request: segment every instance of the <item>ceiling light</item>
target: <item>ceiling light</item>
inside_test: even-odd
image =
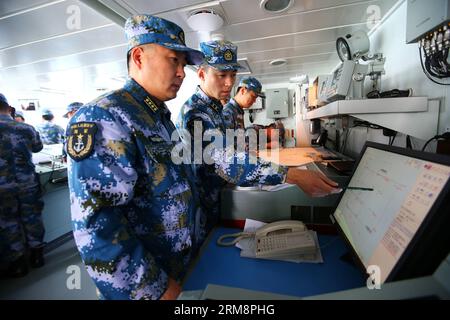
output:
[[[191,13],[187,19],[187,23],[192,30],[197,31],[204,31],[209,32],[214,31],[222,27],[224,21],[222,17],[212,9],[201,9],[195,11]]]
[[[294,1],[295,0],[261,0],[260,5],[261,9],[270,13],[277,13],[285,11],[289,9],[292,5]]]
[[[281,66],[286,64],[287,62],[287,60],[283,59],[275,59],[269,62],[269,64],[273,66]]]
[[[308,75],[304,74],[302,75],[298,75],[289,79],[289,82],[294,83],[302,84],[306,84],[309,83],[309,79]]]

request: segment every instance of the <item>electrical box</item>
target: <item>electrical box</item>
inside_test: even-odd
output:
[[[435,0],[431,1],[427,0],[408,0],[407,7],[407,15],[406,38],[406,43],[412,43],[416,42],[420,39],[446,25],[448,28],[448,23],[450,20],[450,0]]]
[[[336,68],[334,70],[331,75],[327,77],[327,83],[320,91],[319,97],[320,97],[322,101],[331,102],[338,100],[351,99],[363,99],[364,78],[368,71],[368,64],[360,64],[350,60],[345,60]]]
[[[315,78],[312,85],[309,87],[308,94],[308,100],[310,109],[313,109],[317,107],[320,107],[326,104],[326,99],[322,99],[322,98],[326,89],[326,87],[329,75],[320,75]]]
[[[266,114],[267,118],[287,118],[289,115],[289,105],[288,88],[282,88],[278,89],[266,89]]]
[[[352,77],[356,63],[354,61],[346,60],[333,70],[332,74],[328,78],[325,87],[321,92],[325,92],[321,97],[329,102],[345,99],[348,94],[349,88],[352,81]]]

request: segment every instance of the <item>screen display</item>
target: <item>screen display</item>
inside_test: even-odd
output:
[[[381,281],[384,282],[400,259],[446,184],[450,176],[450,167],[443,165],[371,147],[367,147],[336,209],[334,216],[343,232],[361,261],[366,268],[371,265],[380,266],[381,276]]]

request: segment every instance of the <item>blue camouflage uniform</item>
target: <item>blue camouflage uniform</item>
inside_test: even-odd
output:
[[[237,102],[234,98],[231,98],[229,102],[224,106],[223,111],[223,115],[227,128],[234,129],[245,129],[244,120],[244,110]],[[252,77],[245,77],[241,79],[238,85],[238,88],[244,87],[256,93],[260,97],[265,98],[265,95],[261,92],[262,86],[260,82],[256,78]]]
[[[216,150],[210,150],[216,153],[213,157],[215,161],[214,164],[195,164],[194,169],[197,187],[199,191],[202,211],[207,216],[202,220],[206,220],[204,231],[206,235],[218,221],[220,216],[220,191],[227,182],[238,185],[265,184],[272,185],[281,183],[285,179],[287,168],[273,165],[267,162],[259,161],[252,164],[249,160],[249,155],[245,153],[234,153],[223,156]],[[222,106],[219,100],[209,97],[199,86],[195,92],[182,107],[177,120],[177,127],[188,131],[191,138],[191,146],[195,145],[194,136],[194,126],[196,121],[201,121],[203,132],[209,133],[219,130],[225,139],[227,126],[222,115]],[[220,70],[235,70],[240,67],[237,62],[236,47],[231,42],[215,41],[201,43],[200,47],[205,56],[205,62],[209,65]],[[223,151],[227,147],[226,142],[222,140]],[[204,151],[209,142],[203,142]]]
[[[226,127],[230,129],[245,129],[244,118],[244,111],[243,109],[237,102],[234,98],[231,98],[229,102],[225,105],[222,112]]]
[[[63,143],[64,139],[65,132],[63,128],[55,124],[50,121],[45,121],[37,125],[36,124],[36,129],[39,133],[42,141],[45,144],[56,144]],[[47,109],[42,110],[42,115],[53,115],[51,111]]]
[[[43,243],[44,229],[41,215],[43,207],[40,185],[32,159],[31,152],[38,152],[44,148],[38,134],[29,124],[17,122],[9,115],[0,115],[0,238],[2,242],[1,246],[3,250],[0,255],[0,259],[5,262],[12,262],[24,255],[27,247],[38,247]],[[0,94],[1,100],[5,101],[4,96]]]
[[[70,119],[67,146],[69,158],[69,181],[74,238],[88,272],[94,281],[104,299],[159,299],[166,290],[169,277],[179,281],[184,275],[192,258],[200,244],[196,234],[195,216],[198,216],[191,165],[175,164],[171,159],[171,152],[176,142],[171,137],[178,137],[167,107],[148,93],[134,80],[129,78],[123,88],[104,95],[85,105]],[[155,43],[174,50],[186,51],[187,63],[194,64],[200,62],[203,56],[201,52],[185,47],[183,30],[171,21],[147,15],[138,15],[128,19],[125,25],[130,49],[139,44]]]

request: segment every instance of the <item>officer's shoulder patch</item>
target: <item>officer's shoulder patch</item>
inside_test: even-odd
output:
[[[94,149],[95,135],[97,131],[97,125],[92,122],[79,122],[70,125],[69,129],[69,133],[67,143],[67,153],[72,159],[76,161],[80,161],[86,158],[91,155]]]

